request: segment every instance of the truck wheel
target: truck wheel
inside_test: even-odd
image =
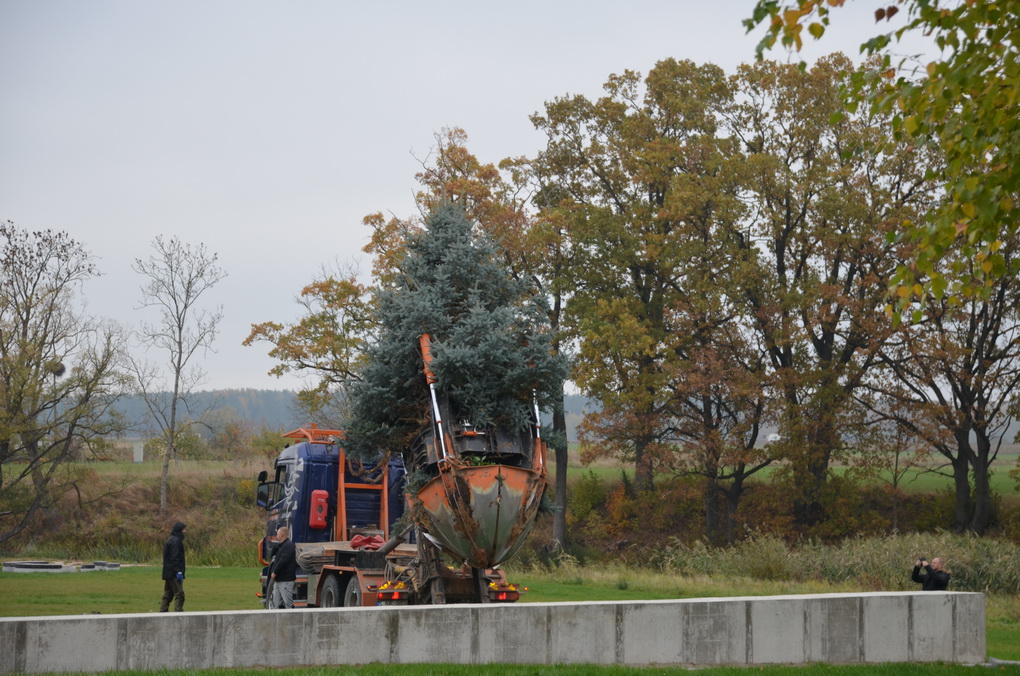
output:
[[[344,599],[344,607],[357,607],[362,605],[362,594],[360,584],[357,575],[352,575],[348,583]]]
[[[334,575],[330,575],[323,585],[320,602],[320,607],[327,608],[339,607],[341,601],[338,576]]]
[[[275,609],[276,607],[273,597],[275,584],[273,579],[270,578],[265,588],[263,600],[264,606],[268,609]]]

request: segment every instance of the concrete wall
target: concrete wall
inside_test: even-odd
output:
[[[837,594],[654,601],[400,607],[80,616],[0,619],[0,673],[137,669],[230,667],[425,662],[476,663],[720,664],[930,662],[978,663],[985,661],[985,605],[982,593],[905,592],[901,593]]]

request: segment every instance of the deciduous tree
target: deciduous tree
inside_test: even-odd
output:
[[[987,281],[1020,273],[1020,262],[1003,254],[1002,247],[1016,235],[1020,218],[1020,49],[1020,0],[946,2],[942,0],[899,0],[875,11],[877,25],[905,8],[908,22],[901,28],[873,36],[860,46],[863,51],[881,58],[846,88],[846,103],[851,112],[863,104],[873,110],[891,112],[894,133],[901,139],[922,143],[935,138],[946,157],[943,165],[932,169],[948,196],[931,213],[899,222],[889,234],[914,246],[911,260],[900,267],[892,281],[900,290],[898,308],[905,309],[926,290],[938,302],[946,292],[960,300],[991,293]],[[759,56],[778,41],[789,49],[800,50],[805,29],[816,40],[828,30],[833,7],[843,6],[844,0],[809,0],[801,1],[759,0],[745,25],[751,30],[767,21],[767,32],[758,46]],[[907,60],[893,61],[894,44],[906,34],[917,34],[931,41],[941,55],[911,69]],[[939,263],[951,250],[962,253]],[[919,307],[912,317],[921,317]]]
[[[1009,411],[1020,385],[1020,280],[1009,275],[997,277],[988,294],[953,303],[948,298],[926,304],[922,321],[903,327],[882,351],[883,363],[895,379],[875,381],[873,387],[913,413],[896,415],[895,420],[928,443],[951,467],[955,486],[956,504],[953,529],[984,534],[991,523],[992,496],[989,482],[991,465],[997,457],[1012,418]],[[1007,265],[1018,256],[1018,238],[1013,235],[1002,249]],[[962,246],[955,254],[965,256]]]
[[[67,463],[79,452],[85,453],[105,436],[117,434],[123,426],[110,407],[124,391],[125,382],[118,366],[123,341],[118,331],[86,314],[79,294],[82,283],[99,274],[85,246],[59,231],[27,232],[9,222],[0,224],[0,446],[0,544],[25,530],[38,510],[45,509],[74,485],[77,476]]]
[[[917,218],[937,200],[935,185],[925,177],[935,160],[924,145],[892,143],[889,118],[866,109],[832,124],[832,114],[841,109],[840,88],[855,73],[852,64],[842,56],[825,58],[809,70],[768,62],[742,67],[735,83],[743,95],[731,118],[732,132],[740,137],[747,154],[749,216],[747,233],[738,241],[751,265],[740,276],[746,310],[742,313],[767,349],[783,405],[781,430],[793,469],[795,516],[801,527],[810,527],[825,518],[820,495],[832,460],[844,451],[860,415],[853,400],[892,327],[885,313],[888,283],[900,260],[898,247],[885,236],[905,220]]]
[[[580,429],[587,444],[586,453],[610,453],[634,461],[636,487],[650,489],[654,471],[676,467],[679,444],[695,438],[701,460],[708,458],[709,435],[726,427],[718,422],[680,432],[681,423],[720,381],[699,380],[690,366],[695,356],[728,349],[720,327],[735,319],[727,297],[727,273],[738,263],[729,232],[742,217],[740,156],[735,139],[718,134],[723,111],[732,104],[733,92],[720,68],[669,60],[658,63],[645,80],[633,71],[609,78],[605,96],[593,102],[582,96],[557,98],[532,120],[547,136],[546,146],[533,164],[548,184],[542,216],[562,227],[573,258],[567,278],[577,287],[567,306],[571,330],[580,344],[575,377],[582,390],[599,401],[602,409],[587,416]],[[731,399],[739,419],[753,411]],[[702,413],[720,413],[711,403]]]
[[[268,354],[279,362],[269,373],[280,377],[289,372],[314,374],[312,385],[298,393],[299,403],[310,416],[325,427],[339,425],[344,414],[348,384],[358,379],[366,342],[376,326],[376,321],[369,288],[359,282],[353,270],[338,270],[325,270],[301,291],[298,301],[304,312],[296,323],[286,325],[271,321],[253,325],[243,345],[251,345],[256,342],[269,342],[274,346]]]
[[[165,511],[168,505],[167,486],[170,461],[177,456],[176,438],[200,422],[201,412],[189,410],[189,400],[194,388],[203,381],[205,374],[195,361],[196,356],[211,349],[222,314],[221,310],[208,311],[199,306],[199,299],[227,274],[217,264],[218,255],[207,251],[204,245],[185,244],[175,237],[167,240],[158,235],[152,243],[154,253],[146,259],[136,259],[132,268],[145,279],[142,286],[142,308],[155,308],[159,317],[154,323],[142,322],[137,334],[143,345],[154,348],[164,356],[165,363],[162,368],[134,359],[131,366],[138,394],[143,398],[153,422],[164,441],[162,473],[160,487],[160,510]]]

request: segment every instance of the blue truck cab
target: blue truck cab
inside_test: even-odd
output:
[[[267,602],[267,581],[277,529],[286,525],[300,554],[313,550],[316,543],[348,542],[358,535],[388,538],[393,524],[404,512],[404,467],[400,457],[385,458],[374,464],[365,464],[347,458],[343,445],[343,433],[335,430],[321,430],[313,425],[283,435],[294,440],[276,458],[272,479],[265,470],[258,475],[256,504],[266,511],[266,532],[258,547],[259,562],[264,565],[262,577],[264,602]],[[307,566],[300,566],[296,588],[295,605],[315,605],[315,589],[310,596]]]

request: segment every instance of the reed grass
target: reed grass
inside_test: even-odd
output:
[[[939,532],[931,534],[909,534],[849,538],[836,545],[824,545],[813,541],[792,545],[773,535],[756,535],[729,548],[713,548],[699,541],[690,546],[677,541],[652,554],[651,563],[660,569],[685,575],[738,576],[770,581],[818,581],[833,584],[848,583],[863,590],[905,590],[918,588],[909,578],[914,562],[917,557],[940,557],[951,574],[951,590],[976,591],[1020,595],[1020,546],[1007,540]]]

